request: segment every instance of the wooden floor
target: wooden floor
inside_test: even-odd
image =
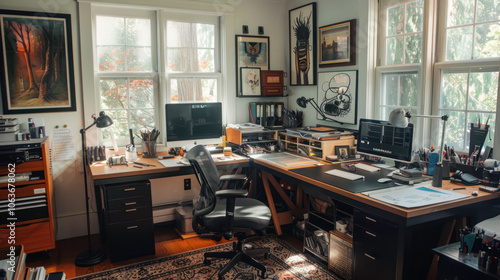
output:
[[[83,275],[102,271],[143,261],[171,255],[228,242],[223,239],[219,242],[208,239],[196,237],[190,239],[182,240],[173,228],[165,227],[155,228],[156,255],[154,255],[131,259],[129,260],[111,263],[109,259],[98,265],[84,268],[75,266],[74,261],[76,256],[88,248],[87,237],[81,237],[57,241],[56,248],[51,253],[50,259],[45,255],[30,255],[27,265],[29,267],[45,266],[47,273],[59,271],[65,272],[67,279]],[[291,235],[284,234],[283,239],[299,250],[302,251],[302,242]],[[97,244],[97,236],[93,236],[95,242],[92,244]]]

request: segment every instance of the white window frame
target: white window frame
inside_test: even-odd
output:
[[[470,73],[470,69],[475,69],[484,68],[481,70],[500,71],[500,60],[498,57],[494,58],[484,58],[467,60],[453,61],[446,61],[446,45],[448,0],[440,0],[438,9],[439,15],[439,20],[437,23],[437,28],[439,36],[436,51],[436,63],[434,63],[434,75],[433,79],[434,83],[433,90],[433,106],[432,108],[433,112],[439,112],[440,108],[441,82],[443,71],[450,70],[456,70]],[[500,147],[500,114],[499,110],[500,100],[500,80],[499,82],[497,96],[496,122],[494,140],[494,147]],[[494,149],[494,156],[498,158],[500,155],[500,149]],[[465,26],[476,26],[475,19],[475,8],[474,10],[474,23]],[[459,111],[467,111],[473,113],[477,110],[464,110]],[[473,43],[472,56],[474,53],[474,40]],[[467,90],[467,96],[469,93],[467,88]]]
[[[158,66],[157,20],[157,15],[156,11],[149,9],[141,9],[121,8],[97,5],[92,5],[92,34],[94,86],[95,100],[97,111],[104,111],[101,107],[100,92],[99,83],[101,79],[149,79],[153,80],[153,84],[155,104],[159,104],[159,80]],[[97,53],[97,39],[96,20],[97,16],[106,16],[127,17],[151,19],[151,48],[152,72],[121,71],[109,72],[103,71],[99,71],[99,65]],[[160,110],[159,106],[154,106],[155,125],[158,127],[161,123],[159,115]],[[116,139],[118,146],[124,146],[130,142],[129,138]],[[110,144],[109,140],[103,140],[101,132],[99,129],[98,134],[101,144]],[[130,109],[120,109],[128,111]],[[117,108],[115,111],[121,110]]]

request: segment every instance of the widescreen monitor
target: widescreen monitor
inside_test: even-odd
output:
[[[201,144],[207,145],[212,144],[218,144],[222,142],[223,129],[222,118],[222,105],[219,101],[214,103],[170,103],[165,105],[166,121],[166,147],[183,147],[190,148],[196,145]]]
[[[393,126],[386,121],[366,119],[360,119],[357,149],[358,153],[362,154],[391,159],[407,163],[411,162],[412,154],[412,147],[414,126],[410,123],[404,128]]]

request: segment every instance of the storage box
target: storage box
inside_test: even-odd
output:
[[[175,211],[176,227],[180,234],[187,234],[193,232],[192,223],[193,215],[192,210],[193,212],[193,207],[189,206],[180,206],[175,208]]]

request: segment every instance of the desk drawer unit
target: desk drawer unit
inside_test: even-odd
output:
[[[380,279],[395,279],[397,246],[397,226],[379,217],[356,210],[354,213],[354,229],[353,233],[354,241],[354,269],[355,279],[373,279],[373,273],[376,272]]]
[[[103,186],[104,199],[103,203],[104,207],[104,219],[105,237],[111,262],[147,255],[155,253],[154,238],[154,228],[152,216],[152,206],[150,184],[149,180],[122,184],[107,185]]]
[[[109,252],[110,260],[113,262],[141,256],[150,255],[155,253],[154,234],[154,227],[152,217],[147,219],[144,219],[112,224],[109,225],[109,236],[113,238],[108,239]]]

